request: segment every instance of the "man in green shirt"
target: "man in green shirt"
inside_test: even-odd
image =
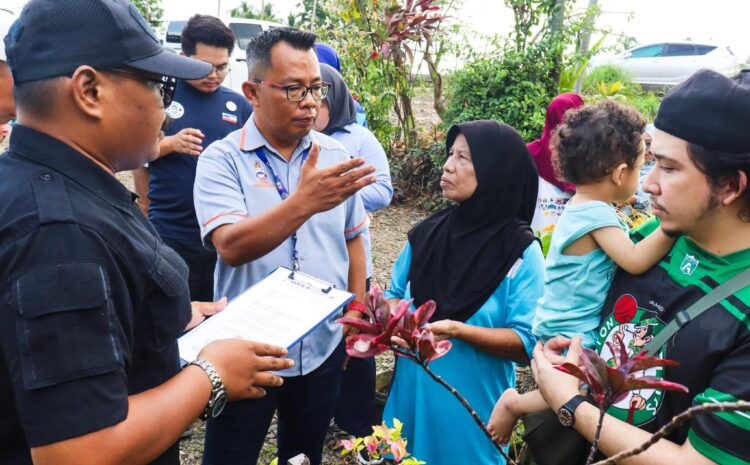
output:
[[[750,266],[750,192],[747,187],[750,170],[750,70],[730,79],[705,69],[671,91],[663,101],[655,122],[657,130],[651,147],[657,164],[644,181],[656,218],[633,233],[634,240],[641,240],[660,224],[664,232],[677,237],[674,247],[655,267],[636,277],[620,270],[615,277],[604,306],[597,348],[604,359],[612,357],[606,342],[620,338],[632,356],[682,310]],[[659,376],[688,387],[689,393],[644,389],[632,392],[608,411],[602,427],[599,450],[608,457],[640,445],[675,416],[694,405],[750,398],[750,287],[735,293],[687,323],[655,355],[678,361],[680,366],[647,370],[646,374]],[[626,461],[630,465],[677,463],[695,465],[750,465],[750,415],[740,412],[718,412],[695,416],[646,451]],[[567,361],[578,362],[581,341],[553,340],[543,349],[539,344],[532,363],[542,394],[555,412],[568,405],[578,393],[578,380],[553,368],[561,359],[554,354],[569,344]],[[599,418],[598,408],[585,402],[571,408],[574,419],[572,427],[592,441]],[[633,307],[622,312],[624,305]]]

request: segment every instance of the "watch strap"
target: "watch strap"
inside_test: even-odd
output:
[[[200,417],[204,421],[208,419],[214,405],[219,397],[225,394],[225,390],[224,385],[215,367],[208,361],[201,359],[196,359],[188,364],[188,366],[192,365],[200,367],[205,373],[211,382],[212,388],[211,394],[209,401]]]
[[[563,405],[558,411],[558,419],[564,427],[572,427],[575,423],[575,412],[582,402],[594,403],[588,397],[580,394],[576,395]]]

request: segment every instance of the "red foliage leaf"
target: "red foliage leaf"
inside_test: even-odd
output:
[[[581,354],[581,360],[583,363],[584,372],[587,374],[589,386],[593,391],[603,393],[608,385],[608,365],[600,358],[596,352],[590,349],[583,348]]]
[[[684,392],[684,393],[688,393],[688,388],[681,384],[667,381],[655,376],[644,376],[642,377],[628,379],[625,386],[628,391],[638,389],[659,389]]]
[[[335,321],[341,324],[350,326],[354,327],[358,329],[363,333],[375,335],[382,333],[377,326],[373,324],[368,321],[358,318],[348,317],[343,317]]]
[[[680,364],[679,362],[671,360],[648,356],[644,356],[640,354],[632,360],[633,363],[629,371],[630,373],[642,371],[651,368],[656,367],[679,366]]]
[[[568,362],[558,365],[554,367],[558,370],[569,374],[577,378],[583,382],[588,384],[589,381],[587,376],[578,366]]]
[[[357,358],[368,358],[379,354],[389,349],[390,348],[388,344],[383,343],[382,338],[368,334],[360,334],[348,338],[346,342],[346,351],[348,355]]]

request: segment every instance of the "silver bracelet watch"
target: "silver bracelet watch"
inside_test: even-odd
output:
[[[196,359],[188,364],[188,366],[193,365],[200,367],[207,375],[212,385],[212,391],[209,401],[200,418],[205,421],[219,416],[223,410],[227,402],[227,397],[225,388],[218,373],[212,364],[205,360],[201,359]]]

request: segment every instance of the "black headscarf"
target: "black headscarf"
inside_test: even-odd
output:
[[[428,300],[436,300],[437,310],[430,321],[446,319],[466,321],[485,303],[535,238],[529,226],[535,210],[538,187],[538,177],[533,161],[521,136],[510,126],[492,120],[470,121],[451,127],[447,135],[446,150],[451,148],[459,132],[467,139],[478,183],[474,194],[465,201],[434,214],[412,229],[408,235],[412,256],[409,274],[412,295],[417,306]]]
[[[345,83],[342,76],[332,67],[321,62],[320,67],[322,80],[330,84],[330,87],[326,99],[328,103],[330,118],[328,123],[322,132],[328,135],[332,134],[351,124],[356,123],[357,111],[354,100]]]

